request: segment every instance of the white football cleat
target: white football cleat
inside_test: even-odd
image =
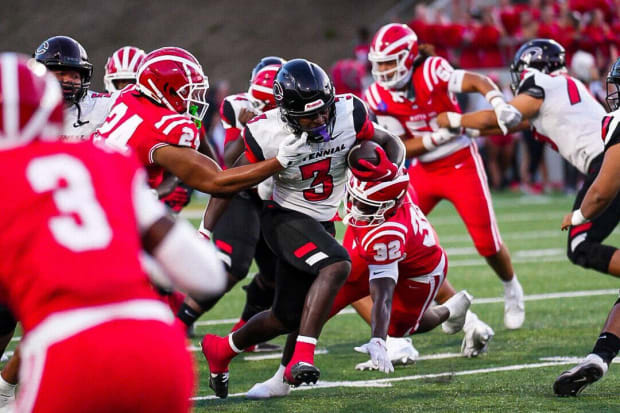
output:
[[[510,284],[504,284],[505,288],[504,301],[505,299],[504,312],[504,324],[507,329],[518,329],[523,325],[525,318],[524,294],[521,286],[515,276]]]
[[[273,377],[261,383],[256,384],[247,392],[246,397],[250,399],[268,399],[270,398],[287,396],[291,392],[291,387],[288,383],[284,382],[284,373],[285,367],[281,365],[280,367]]]
[[[607,363],[598,355],[591,353],[581,362],[569,370],[564,372],[558,377],[554,383],[554,393],[559,396],[576,396],[580,394],[582,390],[590,384],[595,382],[604,376],[608,369]]]
[[[405,365],[414,363],[419,356],[419,352],[414,347],[410,337],[395,337],[387,336],[386,340],[386,344],[388,356],[393,365]]]
[[[462,342],[461,351],[464,357],[470,358],[475,357],[483,353],[487,352],[489,343],[494,335],[493,329],[488,325],[479,319],[475,313],[467,311],[466,322],[463,328],[465,335]]]
[[[445,302],[442,305],[448,308],[450,314],[447,320],[442,323],[442,328],[445,333],[450,334],[454,334],[462,330],[466,320],[466,314],[472,302],[473,298],[466,290],[462,290],[451,297]]]

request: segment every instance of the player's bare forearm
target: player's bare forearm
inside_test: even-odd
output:
[[[479,129],[480,130],[495,129],[499,130],[499,127],[497,123],[497,118],[495,112],[492,110],[482,110],[480,111],[463,114],[461,118],[461,126],[465,128]]]
[[[416,136],[406,140],[404,142],[406,153],[406,158],[411,158],[416,157],[428,152],[428,149],[425,148],[423,144],[422,137]]]
[[[211,184],[214,188],[210,193],[216,196],[228,196],[236,193],[244,189],[250,188],[283,169],[279,161],[275,157],[264,161],[252,164],[234,167],[217,173],[214,178]]]
[[[395,286],[394,280],[390,278],[380,278],[370,281],[370,294],[373,300],[373,304],[371,316],[371,336],[386,339],[390,320],[393,293]]]
[[[490,90],[496,90],[496,86],[493,81],[486,76],[473,72],[466,72],[463,78],[461,89],[462,93],[468,93],[477,92],[485,96]]]
[[[244,150],[244,146],[243,139],[236,139],[236,140],[229,142],[225,145],[224,152],[224,162],[227,167],[231,167],[242,153]]]
[[[609,206],[620,190],[620,181],[617,176],[620,176],[620,143],[610,147],[605,154],[602,166],[595,180],[588,190],[581,204],[580,209],[583,216],[589,219],[593,219],[599,215]]]
[[[499,127],[495,126],[490,128],[483,129],[479,129],[480,136],[502,135],[503,133]],[[513,133],[529,129],[532,126],[528,120],[522,120],[518,125],[509,129],[508,133]]]

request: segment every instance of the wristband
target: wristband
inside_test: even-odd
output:
[[[454,129],[462,127],[461,126],[461,121],[462,115],[458,113],[454,112],[447,112],[447,116],[450,128]]]
[[[503,95],[499,90],[493,89],[485,94],[485,99],[495,108],[500,105],[505,103],[505,100]]]
[[[157,190],[155,189],[150,189],[150,190],[157,200],[158,198],[159,200],[159,194]]]
[[[435,149],[437,145],[433,139],[432,134],[428,134],[430,135],[427,135],[422,138],[422,142],[424,147],[427,151],[431,151]]]
[[[571,218],[571,225],[574,226],[580,225],[585,223],[589,220],[585,218],[582,213],[580,209],[576,209],[578,210],[573,211]]]

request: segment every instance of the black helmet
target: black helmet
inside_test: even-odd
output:
[[[33,57],[39,62],[43,64],[50,70],[75,70],[79,72],[81,76],[81,85],[78,87],[69,83],[61,82],[63,89],[64,98],[66,102],[77,103],[86,93],[90,85],[93,69],[92,64],[88,61],[88,57],[84,48],[75,40],[66,36],[55,36],[44,41],[36,50]]]
[[[281,57],[273,56],[266,56],[261,59],[256,66],[252,69],[250,81],[251,82],[259,71],[266,66],[271,65],[283,65],[287,61]]]
[[[522,45],[516,53],[514,58],[510,66],[512,81],[511,86],[515,94],[521,79],[521,73],[528,68],[532,68],[548,74],[560,69],[565,68],[565,51],[564,47],[554,40],[550,39],[538,38],[529,41]]]
[[[316,64],[303,59],[295,59],[287,62],[281,67],[276,76],[273,87],[276,103],[280,109],[283,121],[288,125],[293,133],[300,134],[304,132],[308,132],[308,140],[316,142],[325,142],[331,139],[331,135],[335,121],[335,94],[333,84],[324,70]],[[329,110],[327,123],[318,127],[310,129],[303,129],[299,122],[299,118],[313,116]]]
[[[612,66],[606,80],[607,87],[607,91],[606,102],[611,112],[618,109],[620,105],[620,57]]]

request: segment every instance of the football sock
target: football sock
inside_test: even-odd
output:
[[[599,337],[592,351],[592,353],[599,355],[605,362],[609,365],[613,359],[618,353],[620,349],[620,339],[612,333],[608,332],[603,332]]]
[[[513,274],[513,278],[511,280],[507,281],[502,280],[502,282],[504,286],[505,291],[515,287],[517,286],[514,284],[518,283],[516,274]]]
[[[177,318],[178,318],[188,327],[192,326],[195,321],[199,318],[201,314],[185,303],[183,303],[180,308],[177,314]]]
[[[231,329],[231,333],[236,331],[240,329],[245,323],[247,322],[242,319],[240,319]]]
[[[228,365],[233,358],[242,351],[237,348],[233,341],[232,333],[225,337],[221,337],[213,335],[206,335],[203,346],[203,350],[207,359],[211,373],[216,373],[216,374],[228,371]]]
[[[317,339],[312,337],[302,336],[301,335],[297,337],[296,345],[293,356],[289,365],[292,366],[301,361],[309,363],[314,365],[314,353],[317,343]]]

